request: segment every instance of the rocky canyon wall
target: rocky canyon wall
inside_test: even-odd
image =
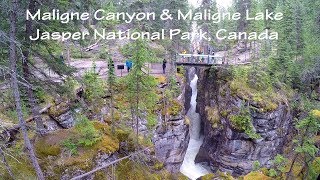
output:
[[[230,173],[235,176],[243,175],[251,171],[255,161],[259,161],[260,165],[268,167],[275,156],[283,152],[284,147],[292,119],[288,106],[285,102],[279,101],[271,102],[273,106],[266,108],[261,101],[257,102],[249,98],[244,97],[241,93],[237,92],[231,85],[232,76],[229,70],[225,69],[198,69],[197,73],[199,77],[198,85],[197,110],[201,114],[203,128],[204,140],[196,159],[196,162],[208,163],[213,171],[219,170]],[[244,114],[242,109],[248,109],[247,114]]]

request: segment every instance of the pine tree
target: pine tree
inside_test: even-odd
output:
[[[216,44],[215,39],[215,33],[216,33],[218,29],[218,25],[217,24],[212,22],[213,21],[206,21],[202,20],[204,21],[197,21],[199,27],[205,32],[207,32],[208,36],[212,40],[205,42],[201,42],[203,43],[202,46],[205,54],[210,54],[213,50]],[[211,14],[218,13],[217,4],[215,0],[203,0],[200,7],[199,7],[197,11],[202,12],[205,10],[210,10]]]
[[[136,141],[138,146],[139,130],[139,119],[144,118],[142,113],[147,111],[148,109],[152,109],[155,103],[156,99],[156,95],[154,91],[156,84],[154,77],[148,75],[148,67],[144,64],[155,56],[150,52],[152,52],[148,47],[145,41],[139,39],[132,44],[133,49],[132,53],[133,67],[129,74],[125,77],[127,86],[126,90],[126,94],[128,102],[130,103],[130,107],[133,121],[135,120],[136,132]]]
[[[115,133],[115,129],[114,112],[114,95],[115,83],[116,77],[114,67],[114,62],[110,56],[108,58],[108,80],[107,78],[108,84],[108,88],[110,95],[110,102],[109,106],[111,113],[112,124],[111,129],[112,127],[112,133]]]
[[[298,132],[297,138],[293,141],[296,145],[295,150],[295,154],[289,170],[287,174],[287,179],[289,179],[293,177],[292,172],[293,174],[293,168],[299,156],[297,155],[301,154],[304,158],[303,170],[306,172],[303,179],[307,179],[308,175],[309,168],[311,164],[314,160],[316,155],[319,150],[315,145],[315,143],[314,139],[317,134],[320,130],[320,111],[318,110],[314,110],[312,111],[311,111],[309,116],[303,119],[297,123],[296,128]]]

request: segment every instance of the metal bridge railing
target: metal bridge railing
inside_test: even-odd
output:
[[[186,64],[190,63],[191,64],[207,64],[211,65],[218,64],[223,64],[224,62],[224,57],[212,55],[208,55],[190,54],[178,54],[176,61],[176,63],[181,63]]]

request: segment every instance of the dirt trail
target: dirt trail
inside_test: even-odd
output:
[[[86,72],[95,68],[95,71],[103,78],[107,77],[108,67],[108,65],[106,61],[100,61],[102,60],[97,61],[87,60],[74,60],[67,64],[69,65],[76,68],[77,70],[76,76],[83,76],[85,72]],[[115,62],[115,71],[117,76],[125,76],[128,74],[127,69],[124,62]],[[146,65],[150,68],[150,70],[149,73],[156,76],[162,74],[162,63],[151,63]],[[124,65],[124,68],[126,69],[121,70],[117,68],[118,66],[119,65]],[[167,63],[167,67],[166,69],[167,71],[171,68],[170,63]]]

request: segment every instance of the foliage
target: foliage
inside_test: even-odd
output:
[[[261,166],[259,161],[254,161],[253,164],[253,171],[256,171],[260,169],[260,165]]]
[[[307,117],[297,122],[296,127],[296,128],[299,132],[295,139],[294,138],[293,142],[295,146],[295,157],[292,162],[291,165],[291,169],[296,164],[296,160],[299,154],[303,156],[304,164],[306,167],[305,171],[311,171],[311,177],[312,175],[312,168],[311,169],[308,167],[312,167],[312,162],[313,162],[319,150],[317,146],[315,144],[315,137],[320,130],[320,119],[318,115],[319,110],[312,110]],[[291,176],[291,171],[287,174]],[[303,178],[307,178],[305,173]]]
[[[65,147],[69,150],[71,154],[77,154],[77,151],[78,147],[90,147],[97,143],[101,138],[99,133],[94,126],[93,122],[83,115],[78,114],[76,118],[76,122],[74,130],[75,134],[71,137],[67,139],[63,142],[64,147]]]
[[[320,119],[318,116],[318,110],[312,110],[309,116],[302,120],[297,123],[296,127],[300,132],[302,134],[308,135],[308,137],[301,137],[301,139],[298,139],[294,141],[294,142],[298,143],[296,148],[296,152],[300,153],[304,153],[310,156],[314,157],[318,151],[318,149],[314,144],[314,138],[310,138],[313,137],[317,134],[316,133],[320,130]]]
[[[285,167],[288,161],[286,158],[279,154],[277,154],[274,158],[272,162],[273,163],[274,169],[280,173],[284,173],[285,171]]]
[[[276,177],[278,174],[276,170],[274,169],[269,169],[269,174],[267,174],[271,177]]]
[[[78,145],[70,139],[68,139],[64,141],[63,144],[64,147],[67,148],[67,149],[70,153],[72,155],[77,155],[78,153],[78,149],[77,151]]]
[[[105,90],[104,92],[105,85],[103,81],[103,80],[100,79],[98,75],[95,71],[95,68],[92,68],[94,69],[85,73],[83,81],[85,88],[85,95],[86,99],[90,101],[90,102],[94,102],[99,99],[101,99],[102,96],[105,95]]]
[[[129,74],[125,78],[125,82],[126,86],[125,95],[126,100],[130,103],[131,114],[135,119],[137,125],[140,118],[143,118],[142,113],[143,111],[147,111],[147,113],[152,113],[153,107],[157,100],[157,96],[155,91],[156,83],[155,78],[147,74],[149,68],[144,65],[153,56],[148,49],[146,42],[142,40],[137,40],[131,45],[134,50],[132,56],[133,66]],[[138,133],[138,126],[137,129],[137,135]]]
[[[86,117],[82,115],[78,115],[77,118],[75,127],[76,133],[77,131],[80,135],[77,140],[79,145],[87,146],[91,146],[97,142],[100,138],[98,132],[95,128],[92,121],[88,121],[90,120]]]
[[[150,129],[154,128],[157,124],[158,123],[157,118],[155,115],[149,115],[147,118],[147,125],[149,129]]]
[[[320,169],[320,157],[316,157],[312,163],[309,169],[308,174],[308,178],[311,179],[317,179],[319,175]]]
[[[251,118],[249,109],[248,108],[242,107],[238,115],[231,115],[230,117],[230,121],[232,125],[235,129],[237,129],[241,131],[244,131],[249,137],[253,139],[258,139],[262,137],[254,131],[254,129]]]
[[[74,79],[70,77],[67,77],[64,83],[61,87],[61,90],[64,95],[65,96],[72,99],[75,97],[76,88],[80,86],[79,85],[78,82]]]
[[[252,67],[241,67],[233,68],[232,77],[233,75],[233,80],[231,80],[230,86],[232,95],[236,95],[249,102],[258,105],[258,110],[262,112],[267,112],[272,111],[278,108],[278,104],[282,102],[287,102],[287,95],[280,91],[275,88],[271,82],[270,76],[264,72],[262,67],[256,66]]]
[[[15,109],[10,109],[12,108],[8,109],[7,108],[6,112],[3,113],[10,118],[11,118],[12,122],[17,123],[18,123],[18,117],[17,113]],[[23,114],[23,117],[26,118],[28,117],[30,113],[28,107],[27,109],[27,104],[24,102],[22,102],[21,106]]]

